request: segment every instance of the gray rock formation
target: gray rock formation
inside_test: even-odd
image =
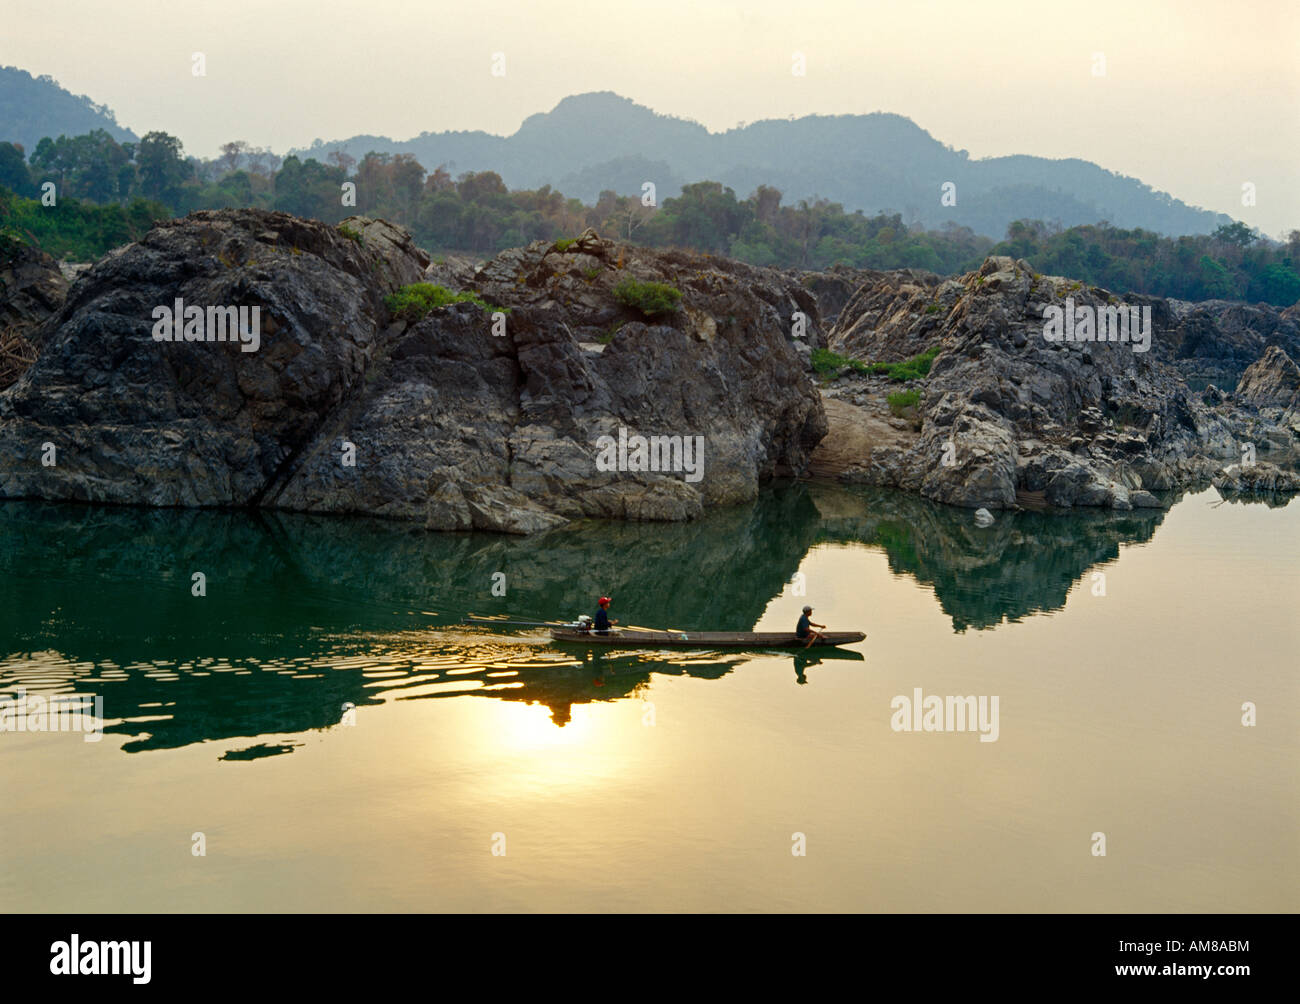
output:
[[[57,261],[38,249],[0,235],[0,327],[15,325],[34,327],[45,320],[62,305],[67,292],[68,284]]]
[[[1300,368],[1286,353],[1276,346],[1270,346],[1264,354],[1244,372],[1235,392],[1235,398],[1240,402],[1252,405],[1258,408],[1276,408],[1283,412],[1296,410],[1300,405]]]
[[[0,234],[0,390],[12,384],[36,358],[37,352],[32,340],[36,329],[63,304],[69,284],[56,261],[40,250]]]
[[[830,335],[832,349],[871,361],[903,358],[935,345],[942,347],[922,385],[921,433],[909,447],[875,450],[870,465],[851,473],[855,480],[901,487],[947,503],[970,507],[1009,508],[1029,499],[1057,506],[1153,507],[1161,503],[1151,492],[1207,482],[1228,462],[1241,457],[1243,446],[1288,454],[1294,451],[1298,431],[1260,408],[1240,406],[1221,392],[1193,395],[1177,369],[1161,359],[1176,355],[1186,344],[1162,345],[1166,338],[1183,338],[1179,328],[1162,328],[1161,319],[1175,316],[1167,305],[1153,308],[1149,351],[1121,341],[1049,340],[1045,335],[1045,309],[1072,305],[1097,311],[1122,305],[1118,297],[1071,280],[1038,275],[1024,262],[996,256],[960,280],[925,282],[908,272],[860,290],[842,312]],[[1287,354],[1273,346],[1238,392],[1274,407],[1292,381]],[[1152,306],[1147,298],[1124,298],[1122,306]]]
[[[841,312],[832,333],[832,349],[849,357],[882,362],[895,362],[921,353],[938,339],[944,322],[963,288],[957,280],[943,280],[933,274],[918,269],[871,273]]]
[[[816,299],[792,276],[704,256],[621,247],[588,232],[564,248],[540,243],[503,253],[470,273],[464,264],[433,266],[401,227],[356,217],[336,228],[278,213],[242,210],[197,213],[156,226],[141,242],[111,253],[78,281],[60,312],[45,323],[41,358],[0,400],[0,495],[156,505],[277,507],[314,512],[368,513],[417,521],[428,529],[488,529],[527,534],[583,515],[653,520],[687,520],[709,506],[752,499],[762,478],[800,471],[826,430],[824,412],[789,335],[795,310],[810,317],[810,338],[822,337]],[[154,341],[152,311],[179,298],[188,304],[260,307],[261,343],[255,352],[237,342]],[[596,463],[601,436],[618,436],[701,437],[701,470],[601,470]],[[445,282],[470,288],[494,307],[455,303],[412,323],[391,317],[384,295],[427,277],[431,271]],[[615,298],[614,288],[625,278],[670,283],[683,293],[679,311],[649,318]]]
[[[1196,302],[1126,296],[1125,302],[1143,302],[1153,305],[1156,326],[1164,333],[1154,348],[1158,358],[1175,366],[1188,381],[1212,381],[1222,386],[1232,386],[1248,366],[1263,355],[1269,347],[1278,347],[1294,359],[1300,358],[1300,318],[1295,317],[1295,308],[1280,309],[1269,305],[1217,300]]]
[[[1252,464],[1233,464],[1216,473],[1211,481],[1222,494],[1292,493],[1300,490],[1300,475],[1267,462],[1259,462]]]
[[[834,325],[841,313],[856,293],[865,285],[890,274],[873,270],[856,268],[840,264],[821,272],[810,271],[801,273],[800,278],[801,284],[815,296],[823,323],[829,327]]]
[[[575,240],[510,249],[483,263],[457,257],[431,262],[400,226],[358,217],[334,227],[277,213],[243,210],[198,213],[157,226],[141,242],[112,252],[67,288],[55,264],[33,258],[1,273],[0,309],[28,328],[41,356],[0,398],[0,495],[155,505],[266,507],[325,513],[370,513],[440,530],[484,529],[527,534],[583,517],[676,521],[754,497],[762,480],[804,472],[828,428],[826,410],[806,374],[812,349],[825,345],[862,360],[897,361],[939,347],[916,408],[891,416],[885,376],[851,375],[834,413],[868,416],[836,439],[832,468],[848,480],[899,487],[954,505],[995,510],[1026,504],[1156,509],[1161,491],[1217,480],[1230,492],[1291,490],[1284,464],[1300,440],[1300,371],[1287,351],[1299,320],[1296,310],[1124,298],[1152,310],[1150,352],[1122,342],[1047,341],[1043,312],[1066,303],[1103,311],[1119,298],[1068,279],[1039,276],[1024,262],[992,257],[970,275],[946,280],[922,271],[803,273],[753,267],[718,257],[618,245],[587,231]],[[259,308],[261,344],[153,339],[154,311],[179,299],[191,305]],[[393,315],[385,297],[415,282],[431,282],[472,297],[413,319]],[[682,293],[679,308],[645,314],[622,289],[628,280],[668,284]],[[1179,369],[1190,359],[1237,367],[1242,379],[1192,393]],[[668,469],[637,463],[636,437],[681,437]],[[631,447],[614,470],[602,462],[623,436]],[[703,463],[681,449],[699,440]]]

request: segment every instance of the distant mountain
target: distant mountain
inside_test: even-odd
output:
[[[20,143],[29,157],[41,138],[82,135],[103,128],[118,142],[135,141],[139,138],[133,132],[118,125],[114,113],[106,106],[95,104],[89,97],[73,95],[47,75],[36,77],[16,67],[0,67],[0,141]]]
[[[654,181],[659,199],[675,195],[683,182],[718,180],[746,197],[761,183],[781,189],[786,204],[819,196],[842,204],[846,210],[891,211],[932,228],[954,221],[995,239],[1003,238],[1008,222],[1022,218],[1057,220],[1065,227],[1105,220],[1119,227],[1141,227],[1169,235],[1207,233],[1231,218],[1188,205],[1140,182],[1079,159],[1057,160],[1021,155],[976,160],[938,141],[906,117],[882,113],[762,121],[716,134],[689,120],[659,114],[609,91],[566,97],[551,112],[532,115],[509,138],[476,131],[425,133],[405,142],[370,135],[324,143],[292,152],[321,159],[340,147],[358,160],[368,152],[411,153],[429,170],[443,163],[454,174],[493,169],[513,188],[535,188],[547,184],[569,196],[593,202],[603,188],[638,196],[644,181]],[[941,188],[946,181],[956,185],[956,206],[941,206]]]

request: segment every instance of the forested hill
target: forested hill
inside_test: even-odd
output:
[[[0,67],[0,140],[20,144],[29,156],[34,151],[37,144],[44,137],[56,138],[60,135],[77,136],[103,129],[119,142],[133,142],[138,138],[132,131],[118,125],[114,113],[105,106],[94,103],[89,97],[74,95],[62,87],[48,75],[37,77],[15,67]]]
[[[1079,159],[1057,160],[1021,155],[975,160],[937,140],[906,117],[883,113],[759,121],[716,134],[687,119],[660,114],[609,91],[566,97],[551,111],[530,116],[507,138],[480,131],[426,132],[406,142],[370,135],[316,143],[297,154],[325,162],[332,151],[344,150],[359,162],[368,153],[409,153],[430,169],[443,164],[451,174],[495,170],[511,189],[535,189],[546,185],[592,205],[604,190],[640,196],[643,182],[654,181],[659,201],[677,195],[685,183],[704,178],[714,179],[744,195],[764,184],[781,190],[787,203],[819,197],[852,211],[899,213],[906,223],[936,230],[952,222],[997,240],[1015,220],[1038,219],[1068,227],[1101,221],[1173,236],[1208,234],[1231,218],[1190,206],[1139,181]],[[29,157],[42,137],[78,136],[102,129],[119,142],[135,141],[135,134],[119,125],[110,109],[64,90],[52,78],[0,67],[0,140],[21,144]],[[950,181],[955,204],[942,203],[943,186]]]
[[[504,138],[480,131],[425,133],[405,142],[370,135],[335,141],[321,141],[296,154],[324,161],[331,151],[343,149],[359,161],[367,152],[410,153],[429,168],[443,163],[451,173],[493,170],[512,188],[531,189],[546,185],[591,203],[605,190],[639,196],[643,181],[654,181],[660,199],[678,194],[682,182],[708,177],[745,194],[764,184],[779,188],[790,203],[819,196],[852,210],[900,212],[906,221],[937,229],[952,221],[996,240],[1014,220],[1030,218],[1057,221],[1064,227],[1101,221],[1170,235],[1207,234],[1231,218],[1190,206],[1141,182],[1079,159],[1057,160],[1021,155],[976,160],[940,142],[905,116],[881,113],[759,121],[716,134],[689,120],[659,114],[609,91],[567,97],[550,112],[530,116],[513,135]],[[956,205],[940,204],[944,182],[955,184]]]

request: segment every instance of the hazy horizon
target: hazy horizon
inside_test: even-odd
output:
[[[84,0],[56,2],[9,12],[0,59],[113,109],[120,124],[141,134],[157,128],[180,137],[188,154],[212,158],[221,143],[238,138],[278,152],[367,133],[404,141],[426,132],[469,129],[510,136],[529,115],[549,111],[566,96],[609,90],[662,114],[696,120],[715,133],[761,119],[882,112],[905,115],[938,140],[979,158],[1019,154],[1088,160],[1194,205],[1238,218],[1276,238],[1300,226],[1294,123],[1300,118],[1300,79],[1295,60],[1300,11],[1275,0],[1243,4],[1157,2],[1144,8],[1103,0],[1069,18],[1014,0],[996,14],[924,1],[902,10],[843,2],[810,3],[792,11],[769,0],[743,4],[664,1],[651,10],[611,8],[580,2],[555,12],[487,0],[475,9],[475,29],[466,32],[462,7],[376,0],[352,17],[338,17],[302,0],[287,0],[271,10],[248,0],[231,0],[218,11],[159,8],[146,0],[121,0],[110,9]],[[206,76],[192,75],[192,53],[205,54]],[[1256,185],[1256,206],[1240,204],[1245,182]],[[806,59],[806,76],[791,73],[796,51]],[[505,76],[491,73],[496,53],[504,53]],[[1105,75],[1094,75],[1098,53],[1104,54]]]

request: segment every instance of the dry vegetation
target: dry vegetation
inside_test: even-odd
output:
[[[0,391],[12,385],[37,358],[36,348],[26,339],[20,327],[12,326],[0,330]]]

